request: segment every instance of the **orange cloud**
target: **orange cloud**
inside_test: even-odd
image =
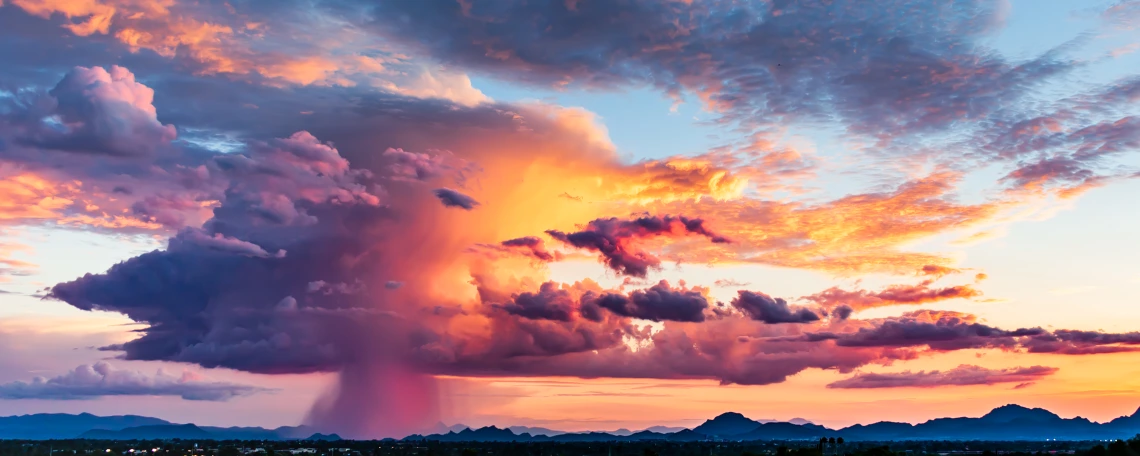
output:
[[[12,258],[12,255],[16,252],[31,250],[27,245],[0,242],[0,282],[8,282],[13,275],[27,275],[36,269],[36,265],[28,262]]]
[[[62,26],[80,37],[98,34],[113,36],[131,52],[150,51],[167,58],[179,57],[194,62],[194,72],[198,74],[221,74],[258,80],[252,76],[261,76],[268,84],[327,85],[354,86],[360,77],[376,87],[407,96],[448,99],[464,105],[474,105],[489,100],[483,93],[471,86],[471,80],[463,73],[414,64],[405,56],[375,57],[378,44],[359,45],[356,34],[341,27],[316,38],[314,32],[289,29],[290,24],[276,24],[275,28],[247,18],[258,13],[239,11],[227,3],[228,14],[170,0],[13,0],[11,4],[34,16],[49,19],[58,14],[68,21]]]
[[[841,306],[847,306],[855,310],[894,305],[915,305],[946,300],[970,298],[981,296],[981,292],[970,285],[964,285],[935,288],[931,288],[932,280],[927,280],[915,285],[906,285],[902,284],[890,285],[879,291],[859,290],[850,291],[835,287],[801,298],[829,308],[835,308]]]
[[[706,246],[685,251],[690,261],[743,261],[798,268],[818,269],[844,274],[864,272],[885,272],[900,273],[916,270],[926,265],[946,263],[945,259],[937,255],[903,251],[902,246],[906,243],[944,232],[970,226],[989,219],[1010,202],[988,202],[976,204],[959,204],[952,199],[953,191],[960,175],[949,172],[939,172],[901,185],[893,191],[850,195],[833,201],[817,204],[802,202],[779,202],[748,198],[723,201],[705,201],[690,204],[678,203],[657,206],[666,212],[702,214],[712,229],[735,241],[732,245]]]

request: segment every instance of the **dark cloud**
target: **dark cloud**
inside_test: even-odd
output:
[[[926,388],[948,386],[981,385],[990,385],[1002,383],[1020,383],[1014,388],[1023,388],[1027,382],[1032,382],[1053,374],[1059,370],[1055,367],[1037,366],[1000,369],[990,369],[978,366],[962,365],[955,368],[943,371],[938,370],[913,372],[907,371],[896,373],[863,373],[828,384],[827,388],[854,389],[913,387]]]
[[[432,191],[442,204],[447,207],[455,207],[470,210],[481,204],[473,198],[458,191],[447,188],[439,188]]]
[[[1068,330],[1061,329],[1031,337],[1024,345],[1030,353],[1052,353],[1076,355],[1135,351],[1140,349],[1140,332],[1118,333],[1107,333],[1090,331]]]
[[[820,316],[806,308],[791,308],[784,299],[771,297],[763,293],[740,290],[737,296],[730,303],[754,320],[770,324],[791,323],[807,323],[820,320]]]
[[[1024,62],[1008,62],[979,42],[1002,21],[1002,12],[993,2],[969,1],[948,3],[923,0],[893,0],[869,6],[860,1],[790,1],[725,5],[643,1],[577,2],[571,5],[559,0],[456,3],[442,0],[407,3],[367,4],[363,25],[386,37],[450,63],[507,78],[542,85],[577,84],[598,87],[651,84],[671,94],[692,93],[731,118],[752,123],[777,122],[781,119],[838,116],[854,131],[891,137],[909,131],[943,128],[960,121],[976,121],[1024,95],[1034,84],[1073,66],[1052,52]]]
[[[511,314],[531,319],[537,319],[563,321],[571,321],[578,306],[569,291],[561,289],[554,282],[547,282],[542,284],[538,293],[523,292],[514,296],[511,302],[501,305],[502,309]]]
[[[988,348],[1036,353],[1050,353],[1076,355],[1106,353],[1129,352],[1140,349],[1140,332],[1108,333],[1090,331],[1062,330],[1051,331],[1040,328],[1024,328],[1007,330],[978,323],[975,316],[957,312],[921,310],[894,317],[872,320],[873,324],[848,333],[808,333],[801,339],[814,341],[833,340],[837,346],[850,347],[927,347],[932,350],[941,351]]]
[[[251,143],[248,153],[220,155],[210,162],[210,175],[228,182],[223,201],[202,228],[186,228],[170,239],[167,250],[154,251],[117,264],[104,274],[92,274],[52,287],[49,295],[82,309],[115,311],[152,326],[142,337],[112,348],[123,351],[128,359],[182,361],[210,367],[227,367],[255,372],[303,372],[337,370],[349,357],[326,331],[338,312],[360,307],[359,296],[341,293],[309,293],[308,285],[317,281],[332,284],[357,283],[356,270],[344,262],[345,255],[360,255],[371,225],[390,216],[363,184],[369,173],[351,169],[337,151],[304,131],[286,138]],[[350,319],[364,325],[368,321],[390,317],[378,314]],[[314,315],[280,310],[328,310],[334,314]]]
[[[681,288],[673,289],[667,281],[663,280],[647,289],[633,291],[627,295],[612,293],[598,294],[589,294],[582,299],[583,314],[598,315],[598,309],[605,309],[617,315],[654,321],[700,322],[705,320],[704,312],[709,306],[707,298],[700,290]]]
[[[580,231],[568,233],[556,230],[548,230],[547,234],[559,241],[575,247],[598,252],[610,268],[622,274],[637,277],[646,277],[649,269],[659,267],[661,260],[652,254],[641,250],[633,243],[637,240],[663,236],[679,237],[691,234],[701,235],[708,238],[715,243],[729,243],[728,239],[712,232],[705,227],[703,220],[681,216],[646,216],[630,220],[623,220],[616,218],[599,219],[591,221]]]
[[[63,375],[51,378],[38,377],[30,382],[17,381],[0,385],[0,399],[55,399],[59,400],[90,399],[111,396],[177,396],[185,400],[202,401],[225,401],[237,397],[246,396],[271,390],[259,387],[226,382],[208,381],[188,372],[178,376],[168,374],[160,370],[154,376],[135,371],[117,369],[104,361],[91,365],[82,365]]]
[[[840,305],[832,310],[831,313],[832,316],[840,320],[847,320],[854,313],[854,309],[849,306],[845,305]]]
[[[552,253],[546,249],[544,241],[540,238],[532,236],[525,237],[508,240],[501,243],[501,246],[511,249],[518,249],[535,258],[544,261],[554,261],[557,257],[557,252]]]
[[[666,281],[662,281],[649,288],[631,291],[627,294],[615,291],[604,291],[590,287],[583,288],[580,284],[570,287],[561,287],[555,282],[544,282],[537,293],[526,292],[514,294],[505,303],[494,305],[510,314],[534,320],[547,320],[570,322],[579,316],[594,323],[606,323],[606,312],[621,318],[634,318],[654,321],[701,322],[705,320],[704,312],[709,306],[704,290],[697,288],[673,287]],[[496,302],[496,298],[485,296],[485,300]]]
[[[281,258],[287,254],[284,250],[279,250],[275,253],[271,254],[259,246],[255,244],[218,233],[211,235],[199,229],[186,228],[170,239],[168,250],[177,252],[181,250],[192,251],[199,249],[246,256],[264,258],[276,257]]]
[[[870,328],[861,328],[852,333],[840,334],[815,334],[822,339],[834,339],[837,345],[853,347],[902,347],[927,346],[935,350],[955,350],[975,348],[1017,348],[1019,338],[1048,333],[1044,329],[1036,328],[1009,331],[977,323],[972,315],[953,312],[945,312],[921,310],[904,314],[899,317],[883,319]]]

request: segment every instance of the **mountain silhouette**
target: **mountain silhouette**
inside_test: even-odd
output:
[[[692,429],[695,432],[708,436],[731,436],[746,433],[755,429],[761,424],[761,422],[750,419],[739,413],[733,412],[727,412],[713,418]]]
[[[68,414],[37,414],[0,417],[0,439],[52,439],[73,438],[85,432],[96,429],[109,430],[118,430],[139,426],[172,424],[167,421],[155,418],[132,415],[99,417],[86,412],[78,415]]]
[[[343,439],[337,434],[328,434],[315,433],[304,440],[317,441],[337,441]]]
[[[799,419],[788,422],[770,422],[754,420],[736,412],[723,413],[689,430],[658,426],[631,433],[627,430],[608,432],[566,432],[543,428],[519,426],[504,428],[493,426],[471,429],[461,425],[447,426],[440,424],[431,428],[448,431],[407,436],[405,440],[428,440],[458,442],[565,442],[661,440],[667,441],[725,440],[815,440],[821,437],[842,437],[848,441],[948,440],[1091,440],[1124,439],[1140,434],[1140,411],[1101,424],[1081,417],[1063,418],[1045,409],[1009,404],[994,409],[980,417],[937,418],[917,424],[890,422],[859,424],[840,429],[832,429]],[[85,413],[80,415],[44,414],[0,417],[0,439],[64,439],[75,438],[108,439],[167,439],[171,438],[229,440],[340,440],[338,435],[318,433],[315,429],[303,426],[268,429],[257,427],[212,427],[189,424],[173,424],[161,419],[130,415],[101,417]]]
[[[78,438],[91,439],[114,440],[142,440],[179,438],[180,439],[208,439],[212,437],[210,433],[192,424],[175,425],[170,423],[162,425],[156,425],[132,427],[119,430],[90,430],[81,434]]]
[[[1061,417],[1047,410],[1040,408],[1027,408],[1019,405],[1009,404],[994,409],[980,419],[996,423],[1006,423],[1016,421],[1026,421],[1049,422],[1063,419]]]

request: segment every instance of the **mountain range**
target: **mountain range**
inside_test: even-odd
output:
[[[34,440],[82,438],[112,440],[189,439],[237,440],[273,440],[340,439],[340,436],[319,434],[315,429],[304,426],[287,426],[270,429],[258,427],[215,427],[190,424],[177,424],[161,419],[134,415],[116,416],[98,416],[87,413],[77,414],[40,414],[0,417],[0,439],[21,439]]]
[[[1024,407],[1017,405],[1005,405],[977,418],[938,418],[917,424],[890,422],[879,422],[867,425],[859,424],[839,429],[832,429],[799,419],[788,422],[766,422],[753,420],[735,412],[724,413],[693,428],[674,432],[654,432],[649,430],[623,435],[608,433],[564,433],[555,435],[517,432],[510,428],[502,429],[493,426],[420,436],[410,436],[406,438],[446,441],[581,441],[604,440],[661,440],[684,441],[713,439],[730,440],[813,440],[823,437],[841,437],[848,441],[947,440],[986,440],[1001,441],[1024,440],[1098,440],[1127,438],[1140,434],[1140,410],[1129,416],[1120,417],[1106,423],[1097,423],[1081,417],[1063,418],[1045,409]]]
[[[1044,409],[1005,404],[978,418],[937,418],[919,424],[883,422],[832,429],[800,419],[785,422],[757,421],[735,412],[724,413],[691,429],[657,426],[636,432],[623,429],[607,432],[567,432],[539,427],[514,426],[505,428],[491,426],[474,429],[460,425],[446,426],[441,423],[421,434],[407,436],[405,440],[469,441],[548,441],[552,442],[658,440],[683,441],[709,440],[813,440],[822,437],[841,437],[848,441],[936,440],[1098,440],[1127,438],[1140,434],[1140,411],[1099,424],[1082,417],[1064,418]],[[185,439],[244,440],[302,440],[306,439],[335,440],[340,436],[320,434],[313,428],[302,426],[268,429],[257,427],[216,427],[171,423],[161,419],[131,415],[102,417],[86,414],[42,414],[0,417],[0,439],[58,439],[81,438],[117,440]]]

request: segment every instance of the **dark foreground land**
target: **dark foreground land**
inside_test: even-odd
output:
[[[171,440],[112,441],[106,440],[0,440],[0,456],[73,456],[77,455],[126,456],[392,456],[400,455],[433,456],[688,456],[737,456],[756,455],[789,456],[1041,456],[1052,455],[1095,456],[1140,456],[1140,436],[1126,441],[1035,442],[937,441],[876,442],[849,443],[826,441],[669,442],[663,441],[620,442],[460,442],[418,441],[253,441]]]

